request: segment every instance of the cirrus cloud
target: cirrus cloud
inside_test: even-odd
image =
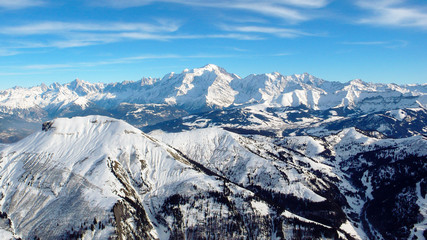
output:
[[[259,1],[251,0],[190,0],[186,1],[178,0],[100,0],[96,1],[91,1],[90,4],[94,5],[111,7],[116,8],[124,8],[137,7],[157,3],[171,3],[198,7],[228,9],[241,10],[255,13],[266,16],[270,16],[284,19],[293,22],[298,22],[310,20],[314,16],[304,11],[307,9],[312,9],[323,8],[329,4],[330,0],[257,0]]]
[[[10,49],[35,48],[70,48],[112,43],[133,40],[143,40],[166,41],[181,39],[211,39],[216,38],[246,40],[261,40],[263,38],[256,35],[246,34],[239,32],[218,32],[202,34],[194,33],[182,33],[178,31],[181,26],[180,21],[172,21],[164,19],[159,19],[152,23],[122,22],[70,22],[52,21],[36,22],[28,24],[12,26],[0,26],[0,35],[11,37],[13,38],[13,43],[9,43],[7,49],[12,52]]]
[[[45,2],[40,0],[0,0],[0,10],[1,8],[6,9],[21,9],[31,7],[33,7],[45,5]]]
[[[418,28],[427,29],[427,5],[412,5],[407,2],[409,1],[397,0],[381,0],[379,1],[361,0],[356,1],[356,5],[364,9],[368,10],[371,14],[368,16],[361,18],[357,23],[367,24],[387,26],[402,27],[416,27]]]
[[[258,33],[275,35],[275,36],[283,38],[293,38],[301,36],[305,36],[312,35],[312,34],[298,30],[294,29],[286,28],[275,27],[255,26],[238,26],[224,25],[219,26],[224,30],[227,31],[241,32],[250,33]]]

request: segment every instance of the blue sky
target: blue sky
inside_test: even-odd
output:
[[[427,83],[427,1],[373,0],[205,0],[85,0],[63,1],[39,0],[0,0],[0,90],[18,85],[25,87],[56,82],[65,83],[77,78],[92,82],[115,82],[127,80],[137,80],[143,77],[161,77],[170,72],[180,72],[186,68],[195,68],[211,63],[221,66],[228,71],[244,77],[251,73],[279,72],[285,75],[307,72],[323,79],[343,82],[358,78],[368,82],[392,83]]]

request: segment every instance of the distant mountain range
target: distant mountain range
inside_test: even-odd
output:
[[[85,110],[95,108],[107,110],[117,108],[121,103],[142,104],[164,104],[192,112],[258,103],[269,104],[273,106],[294,107],[302,105],[314,110],[322,110],[331,108],[344,107],[359,109],[365,112],[370,112],[393,108],[412,107],[427,107],[427,84],[417,85],[376,84],[366,83],[360,80],[355,80],[345,83],[326,81],[305,73],[300,75],[284,76],[279,73],[252,75],[242,78],[215,65],[209,64],[204,67],[190,70],[184,70],[181,74],[169,73],[161,79],[145,78],[139,81],[106,84],[100,83],[90,83],[77,79],[67,84],[54,84],[47,86],[43,84],[39,86],[30,88],[23,88],[17,87],[2,91],[0,97],[2,112],[21,111],[41,111],[45,114],[56,115],[64,114],[69,111]]]
[[[9,89],[0,92],[0,179],[0,236],[9,239],[286,239],[427,239],[427,84],[410,85],[376,84],[355,80],[345,83],[329,82],[307,74],[284,76],[278,73],[252,75],[242,78],[211,64],[204,67],[166,75],[163,79],[145,78],[139,81],[107,84],[76,80],[68,84]]]
[[[0,117],[3,123],[0,129],[0,140],[4,142],[10,142],[18,140],[32,132],[38,127],[40,122],[59,117],[83,116],[93,114],[100,114],[125,120],[139,128],[174,119],[196,113],[203,113],[220,109],[241,108],[247,106],[261,105],[272,108],[303,107],[316,111],[332,109],[347,109],[364,113],[370,113],[408,108],[427,108],[427,84],[415,85],[378,84],[366,83],[360,80],[355,80],[345,83],[325,81],[308,74],[285,76],[278,73],[251,75],[244,78],[229,73],[215,65],[210,64],[201,68],[186,70],[179,74],[169,73],[161,79],[151,78],[144,78],[140,81],[105,84],[101,83],[91,83],[76,79],[70,83],[61,85],[56,83],[49,86],[43,85],[30,88],[17,87],[0,91]]]

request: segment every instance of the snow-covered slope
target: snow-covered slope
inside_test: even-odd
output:
[[[294,206],[291,201],[287,201],[282,215],[311,221],[340,229],[337,233],[345,239],[371,239],[375,236],[379,239],[388,239],[397,236],[404,238],[414,231],[414,225],[420,226],[423,220],[416,216],[425,215],[422,211],[426,203],[424,195],[419,192],[418,188],[425,185],[427,169],[425,159],[427,155],[427,138],[420,136],[397,139],[383,139],[370,136],[357,128],[347,128],[321,138],[310,136],[294,136],[274,138],[248,134],[244,136],[214,127],[176,133],[154,132],[155,136],[173,146],[190,158],[195,159],[203,166],[239,185],[252,190],[263,196],[268,196],[265,191],[276,193],[275,202],[280,206],[281,200],[289,196],[296,196],[300,201]],[[335,204],[341,206],[346,215],[337,211],[326,220],[319,216],[313,217],[320,209],[316,207],[312,215],[305,215],[304,211],[296,211],[303,203],[302,199],[309,200],[312,206],[319,201],[326,205],[330,204],[327,211],[333,211]],[[390,222],[387,226],[381,225],[381,221]],[[385,216],[387,220],[378,219],[378,216]],[[394,212],[391,216],[385,206]],[[389,190],[393,195],[383,194]],[[398,233],[397,228],[405,229]],[[413,206],[405,210],[406,205]],[[403,215],[396,215],[400,210]],[[384,206],[380,201],[385,201]]]
[[[44,124],[44,130],[36,133],[15,144],[7,146],[2,150],[0,163],[1,211],[6,213],[10,223],[6,229],[26,239],[37,237],[44,239],[54,239],[81,234],[88,238],[104,239],[114,235],[124,238],[136,235],[146,239],[170,235],[167,229],[159,229],[155,227],[161,219],[156,218],[149,213],[157,210],[167,198],[176,193],[190,192],[195,186],[202,191],[219,189],[219,182],[215,179],[195,170],[172,149],[146,135],[137,129],[121,121],[105,117],[94,117],[59,119]]]
[[[3,233],[26,239],[40,238],[45,239],[73,238],[100,239],[115,237],[122,239],[173,239],[186,237],[197,239],[213,234],[224,238],[239,239],[246,236],[263,239],[283,238],[284,234],[281,229],[290,229],[285,236],[295,236],[293,230],[297,225],[306,228],[305,235],[310,236],[318,232],[330,237],[337,233],[348,234],[338,226],[347,219],[340,208],[334,205],[335,200],[324,198],[333,184],[327,179],[315,179],[314,175],[302,167],[293,166],[297,161],[305,162],[320,171],[329,171],[329,168],[303,156],[290,157],[290,152],[281,154],[292,158],[292,162],[276,162],[284,156],[269,156],[272,146],[258,146],[255,142],[220,129],[210,129],[180,136],[172,136],[177,142],[163,143],[120,120],[98,116],[62,118],[44,123],[41,130],[16,143],[3,146],[0,152],[0,228]],[[190,145],[182,145],[183,141],[195,142],[200,134],[206,135],[200,146],[193,149]],[[332,219],[321,215],[326,210],[339,217]],[[292,209],[300,203],[307,207]],[[272,201],[279,195],[282,201]],[[281,215],[284,208],[289,215]],[[176,144],[178,151],[169,144]],[[256,154],[256,148],[260,148],[260,153]]]
[[[365,135],[367,133],[355,128],[348,128],[320,139],[307,136],[291,137],[277,141],[280,146],[292,148],[296,151],[311,155],[314,159],[318,159],[332,167],[332,171],[337,175],[340,180],[338,184],[340,192],[344,193],[348,205],[344,208],[352,223],[356,223],[354,229],[359,235],[371,239],[408,239],[418,231],[424,231],[415,235],[427,234],[423,227],[417,227],[424,222],[426,215],[424,209],[426,202],[424,190],[421,195],[419,189],[426,186],[427,162],[427,138],[422,136],[397,139],[383,139]]]
[[[280,152],[289,156],[288,161],[297,162],[306,162],[314,167],[312,170],[327,172],[331,170],[326,166],[320,165],[308,158],[293,155],[285,149],[275,149],[271,146],[265,144],[259,145],[255,141],[218,128],[208,128],[174,134],[159,135],[159,138],[182,152],[190,158],[196,160],[205,167],[213,171],[226,177],[233,182],[246,187],[256,185],[264,189],[278,192],[282,194],[290,195],[315,202],[325,201],[325,198],[315,193],[311,188],[317,188],[309,182],[309,174],[299,174],[297,169],[289,163],[274,161],[281,156],[269,156],[268,152]]]

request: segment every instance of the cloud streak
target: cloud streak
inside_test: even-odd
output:
[[[399,0],[381,0],[377,1],[363,0],[356,1],[356,5],[371,12],[371,15],[360,19],[357,23],[376,25],[398,27],[415,27],[425,29],[427,29],[427,5],[421,6],[410,6],[409,4],[405,4],[405,1]]]
[[[96,45],[130,41],[140,41],[144,40],[157,41],[169,41],[187,39],[217,39],[252,40],[264,40],[270,35],[283,38],[289,38],[314,35],[299,30],[275,27],[249,26],[239,26],[221,27],[202,34],[180,31],[184,21],[174,19],[158,19],[147,22],[123,22],[103,21],[99,22],[89,21],[36,21],[31,23],[18,25],[0,26],[0,37],[4,35],[3,42],[10,40],[7,46],[7,51],[0,52],[0,55],[7,56],[19,54],[18,49],[53,48],[65,48],[86,47]],[[263,0],[259,1],[251,0],[190,0],[186,1],[174,0],[100,0],[96,1],[87,1],[88,3],[116,8],[124,8],[147,5],[161,2],[166,3],[172,3],[194,7],[225,9],[258,13],[258,16],[247,16],[247,19],[256,19],[256,23],[252,21],[253,25],[258,25],[260,21],[264,21],[263,25],[268,23],[264,16],[271,16],[287,20],[293,23],[310,20],[312,16],[304,11],[306,10],[322,8],[328,5],[330,0]],[[0,6],[14,2],[21,7],[28,6],[39,6],[46,4],[45,0],[17,0],[13,1],[5,0],[0,0]],[[215,22],[210,24],[215,26]]]
[[[238,32],[251,33],[256,33],[269,34],[277,36],[283,38],[293,38],[301,36],[311,36],[314,34],[310,34],[299,30],[286,28],[271,27],[257,26],[238,26],[222,25],[220,26],[223,30],[228,31]]]
[[[45,5],[45,2],[40,0],[0,0],[0,8],[11,10],[27,8],[32,7],[41,6]]]
[[[0,56],[11,56],[19,54],[19,52],[17,51],[12,50],[8,49],[0,49]]]
[[[158,24],[123,22],[111,22],[95,23],[69,22],[51,21],[41,22],[17,26],[4,27],[0,28],[0,33],[10,35],[38,35],[51,34],[58,35],[66,33],[81,32],[173,32],[179,29],[180,25],[176,22],[172,21],[160,20]]]
[[[250,4],[257,3],[284,5],[297,7],[308,8],[320,8],[325,6],[329,4],[330,0],[262,0],[260,1],[250,0],[190,0],[184,1],[180,0],[98,0],[89,2],[92,4],[103,6],[107,6],[117,8],[125,8],[142,6],[152,4],[158,2],[170,3],[174,3],[198,6],[212,6],[227,5],[238,5],[244,3]]]
[[[312,9],[323,8],[329,4],[330,0],[266,0],[262,1],[248,0],[191,0],[184,1],[180,0],[99,0],[91,3],[100,6],[106,6],[116,8],[126,8],[142,6],[160,2],[167,3],[172,3],[186,5],[196,7],[243,10],[267,16],[272,16],[294,22],[299,22],[308,20],[314,17],[303,10],[308,9]]]
[[[407,41],[399,40],[394,40],[390,41],[355,41],[345,42],[341,42],[341,44],[346,45],[350,45],[369,46],[379,46],[387,48],[402,48],[407,46],[408,44],[408,42]]]
[[[64,48],[81,47],[102,44],[133,40],[144,40],[167,41],[179,39],[211,39],[216,38],[246,40],[260,40],[264,38],[251,34],[246,34],[239,32],[225,32],[206,34],[182,34],[178,32],[181,26],[180,22],[161,19],[154,23],[144,23],[108,22],[100,23],[68,22],[50,21],[14,26],[0,27],[0,35],[9,36],[14,36],[14,46],[10,45],[8,49],[33,48]],[[20,37],[25,40],[15,40]],[[47,36],[42,38],[39,36]],[[43,41],[40,39],[48,39]]]
[[[360,41],[356,42],[342,42],[342,44],[347,45],[381,45],[388,44],[388,42],[382,41]]]

